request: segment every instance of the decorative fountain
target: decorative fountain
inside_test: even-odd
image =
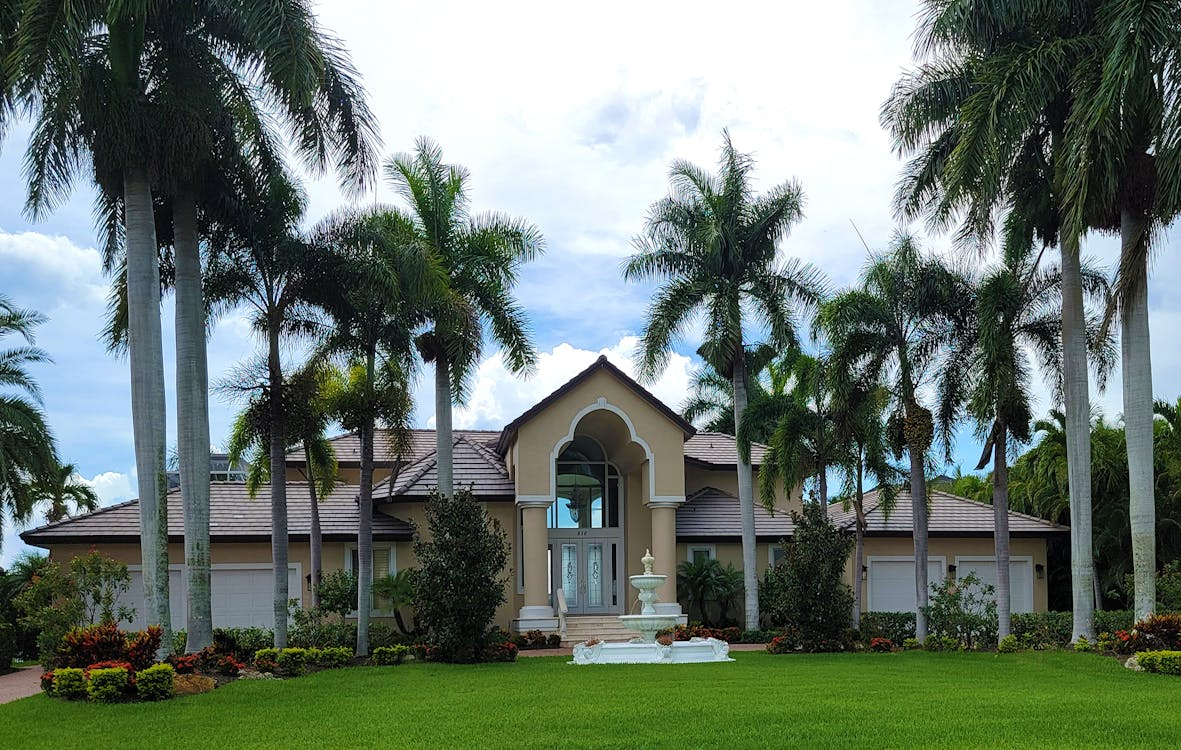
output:
[[[657,634],[663,630],[671,629],[676,625],[677,614],[658,614],[653,605],[657,598],[657,590],[665,581],[668,576],[651,572],[654,559],[647,549],[642,561],[644,573],[630,576],[631,585],[639,591],[637,598],[641,605],[640,614],[619,615],[620,621],[629,629],[639,632],[638,637],[624,643],[606,643],[598,640],[575,645],[573,650],[574,664],[645,663],[689,663],[734,661],[728,656],[729,646],[726,642],[712,638],[694,638],[688,641],[670,641],[663,643],[657,641]]]

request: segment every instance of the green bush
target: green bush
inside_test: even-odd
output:
[[[391,647],[379,647],[372,650],[371,658],[374,664],[383,666],[400,665],[412,651],[411,647],[403,644],[399,644]]]
[[[923,644],[913,637],[903,639],[902,646],[904,650],[919,650],[923,648]]]
[[[1145,650],[1173,651],[1181,649],[1181,614],[1154,614],[1135,623],[1134,628]]]
[[[279,650],[275,648],[265,648],[257,651],[254,655],[252,662],[256,670],[263,672],[268,672],[272,673],[279,670],[278,661]]]
[[[355,611],[357,602],[358,582],[357,575],[350,571],[338,570],[322,575],[316,591],[319,596],[320,608],[324,612],[337,614],[342,621],[351,613]]]
[[[309,653],[307,649],[299,648],[286,648],[279,651],[276,660],[280,672],[287,676],[297,676],[305,673],[309,660]]]
[[[81,700],[87,698],[87,688],[85,674],[83,668],[66,668],[53,670],[53,695],[69,700]]]
[[[10,669],[14,660],[17,656],[18,645],[16,628],[7,623],[0,622],[0,674],[2,674]]]
[[[1018,639],[1015,635],[1010,634],[1000,639],[997,647],[998,653],[1014,653],[1021,650],[1021,646]]]
[[[1073,628],[1073,616],[1071,612],[1042,612],[1038,613],[1013,613],[1012,618],[1012,632],[1024,647],[1038,649],[1057,647],[1066,647],[1070,645]],[[1134,622],[1133,612],[1126,610],[1106,610],[1095,612],[1095,626],[1097,632],[1115,633],[1121,630],[1131,630]]]
[[[123,700],[128,696],[130,685],[128,669],[119,667],[90,670],[86,690],[89,697],[92,701],[103,703],[114,703]]]
[[[929,634],[954,640],[968,650],[995,645],[997,638],[997,617],[994,586],[982,585],[980,580],[974,573],[957,580],[949,578],[932,585],[929,603],[923,610],[927,617]]]
[[[171,654],[180,655],[185,653],[187,644],[187,631],[182,629],[173,632],[171,646]]]
[[[322,649],[317,649],[318,653],[314,661],[315,665],[321,668],[338,668],[348,666],[352,661],[354,657],[354,651],[346,647],[330,647]]]
[[[312,648],[345,647],[356,646],[356,622],[325,622],[321,619],[313,617],[303,619],[297,616],[294,625],[289,632],[288,643],[293,647]],[[373,641],[374,633],[379,623],[371,623],[370,628],[371,644]]]
[[[963,642],[957,637],[946,635],[933,635],[928,636],[923,643],[924,650],[935,652],[948,652],[961,651],[965,648]]]
[[[1073,650],[1080,653],[1084,653],[1093,651],[1096,649],[1085,636],[1080,636],[1073,646]]]
[[[274,641],[273,630],[259,627],[245,627],[243,628],[217,628],[212,631],[212,645],[217,654],[231,655],[239,662],[249,662],[257,651],[271,646]]]
[[[175,671],[171,665],[160,662],[136,673],[135,684],[136,692],[141,700],[150,701],[170,700],[174,694]]]
[[[861,615],[860,628],[860,636],[862,641],[867,642],[876,637],[886,638],[895,643],[902,643],[908,638],[914,638],[916,633],[916,618],[914,612],[866,612]]]
[[[677,570],[677,588],[678,598],[685,603],[690,611],[696,609],[699,620],[705,627],[723,627],[737,623],[736,610],[744,590],[742,573],[731,564],[724,566],[714,558],[699,558],[680,563]]]
[[[851,644],[850,614],[853,603],[852,590],[842,582],[845,563],[854,543],[849,533],[834,527],[818,504],[807,504],[801,514],[792,512],[792,518],[796,529],[792,539],[784,544],[786,555],[784,560],[767,571],[760,591],[771,625],[784,628],[787,645],[807,651],[843,650]]]
[[[421,567],[414,577],[417,604],[416,621],[436,646],[435,659],[462,663],[479,661],[491,656],[486,648],[486,636],[498,608],[505,600],[506,579],[505,570],[509,560],[509,550],[507,538],[498,520],[489,515],[468,489],[459,489],[451,497],[433,494],[425,505],[426,533],[420,528],[415,531],[414,551]]]
[[[1181,651],[1146,651],[1136,653],[1135,657],[1138,665],[1146,671],[1174,675],[1181,675]]]

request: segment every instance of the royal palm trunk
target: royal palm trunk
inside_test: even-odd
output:
[[[996,569],[996,594],[998,625],[998,639],[1009,635],[1011,630],[1010,543],[1008,507],[1007,427],[998,422],[996,428],[996,436],[994,441],[993,502],[994,524],[994,546]]]
[[[1130,285],[1121,304],[1121,328],[1123,404],[1129,474],[1131,543],[1134,571],[1134,606],[1137,620],[1147,616],[1155,609],[1155,574],[1156,570],[1153,423],[1154,419],[1148,305],[1147,254],[1136,251],[1144,239],[1147,218],[1142,211],[1124,210],[1121,215],[1122,258],[1137,258],[1133,277],[1124,280]]]
[[[853,582],[854,602],[852,620],[854,629],[860,629],[863,594],[862,572],[864,565],[864,539],[866,524],[864,511],[863,472],[862,452],[859,448],[856,469],[856,486],[854,502],[855,520],[855,559],[853,573]]]
[[[440,351],[435,360],[436,439],[437,459],[438,491],[441,495],[451,496],[454,490],[453,479],[453,439],[451,390],[449,364],[445,354]]]
[[[187,591],[186,614],[186,652],[195,653],[212,644],[211,592],[210,587],[210,477],[208,395],[208,378],[206,348],[206,319],[202,288],[202,273],[196,221],[196,201],[192,191],[182,190],[175,197],[173,210],[175,265],[177,424],[180,486],[184,512],[184,544]]]
[[[310,503],[309,560],[311,569],[310,574],[311,596],[313,608],[318,608],[320,604],[319,588],[322,565],[322,537],[318,505],[318,498],[315,474],[310,453],[308,449],[312,436],[307,434],[304,438],[304,453]]]
[[[753,474],[749,457],[743,457],[742,451],[738,451],[738,490],[740,509],[745,606],[744,611],[745,628],[749,630],[759,629],[759,615],[756,532],[755,527],[753,488]],[[736,434],[740,429],[748,402],[743,348],[740,341],[734,360],[732,379],[734,395],[734,414]]]
[[[927,495],[924,468],[924,452],[912,445],[908,452],[910,456],[910,480],[912,515],[912,528],[915,568],[916,614],[916,638],[921,642],[925,640],[928,631],[926,609],[928,602],[929,587],[928,572],[928,526]]]
[[[1078,238],[1066,234],[1063,239],[1061,266],[1062,287],[1063,393],[1065,404],[1068,475],[1070,499],[1071,557],[1073,621],[1072,640],[1076,641],[1082,636],[1094,642],[1095,577],[1093,561],[1089,384],[1087,368],[1087,348]]]
[[[160,280],[152,195],[147,172],[138,168],[128,168],[124,174],[124,186],[128,313],[128,337],[131,380],[132,416],[140,515],[141,554],[145,609],[142,622],[147,625],[158,625],[164,630],[161,652],[171,643],[171,624],[169,590],[167,487],[165,467],[166,413],[160,313]]]
[[[818,462],[818,470],[819,500],[822,514],[826,519],[828,516],[828,500],[827,477],[827,464],[823,461]]]
[[[284,386],[279,347],[279,321],[273,315],[267,326],[268,346],[268,363],[270,435],[269,442],[272,540],[274,643],[276,648],[286,648],[288,628],[289,575],[289,547],[286,490],[286,471],[285,418],[283,407]]]
[[[375,370],[375,353],[371,348],[366,357],[365,406],[366,411],[360,430],[360,444],[361,451],[358,519],[358,554],[357,629],[356,656],[366,656],[369,652],[369,623],[371,607],[372,569],[372,529],[373,507],[372,497],[374,464],[374,421],[372,410]]]

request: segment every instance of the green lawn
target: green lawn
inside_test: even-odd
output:
[[[329,671],[289,681],[240,681],[209,694],[164,703],[109,706],[65,703],[39,696],[0,706],[0,725],[4,748],[124,748],[473,747],[723,747],[729,749],[751,747],[1177,747],[1181,737],[1181,678],[1132,673],[1112,659],[1076,653],[976,654],[888,654],[781,656],[744,652],[732,664],[570,667],[564,658],[523,658],[517,663],[468,667],[431,664]]]

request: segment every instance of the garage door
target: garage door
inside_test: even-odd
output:
[[[916,610],[914,558],[872,558],[868,559],[867,586],[868,609],[872,611],[893,612],[912,612]],[[940,558],[929,558],[928,569],[928,580],[931,585],[938,582],[944,577],[944,560]]]
[[[1033,612],[1033,582],[1032,559],[1010,559],[1010,604],[1012,612]],[[984,585],[996,586],[996,568],[995,557],[981,558],[961,558],[956,559],[956,578],[961,579],[974,572]]]
[[[273,619],[272,603],[273,599],[272,574],[268,564],[212,565],[211,574],[211,608],[214,627],[272,627]],[[172,625],[174,630],[186,628],[186,586],[183,566],[173,565],[170,571],[170,596]],[[130,626],[141,629],[146,622],[143,601],[142,573],[137,565],[129,570],[131,577],[131,587],[119,602],[135,609],[137,616]],[[289,598],[302,601],[300,565],[289,565]]]

